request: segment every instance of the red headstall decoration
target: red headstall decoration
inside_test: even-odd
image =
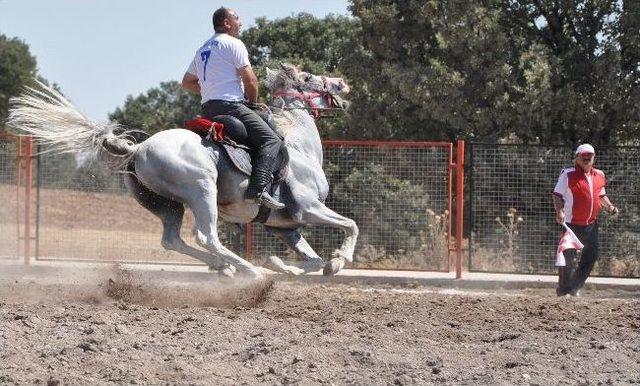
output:
[[[333,100],[330,93],[326,92],[299,92],[292,91],[288,92],[278,92],[273,95],[275,96],[293,98],[301,100],[305,102],[311,111],[314,118],[318,118],[321,114],[322,111],[328,110],[332,110],[332,107],[328,108],[322,107],[317,105],[314,100],[318,98],[322,98],[326,101],[328,106],[333,106]]]

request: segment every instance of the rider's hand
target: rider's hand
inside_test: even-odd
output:
[[[615,216],[617,216],[619,213],[619,209],[613,205],[612,204],[609,208],[609,213]]]
[[[245,101],[245,105],[252,109],[255,109],[264,110],[267,108],[266,104],[262,103],[256,101],[256,102]]]
[[[565,221],[565,216],[564,211],[562,208],[561,210],[556,212],[556,222],[559,224],[563,224]]]

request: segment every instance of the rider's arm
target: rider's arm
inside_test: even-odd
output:
[[[253,70],[252,69],[251,64],[243,67],[238,70],[244,86],[245,95],[248,101],[252,103],[257,103],[258,99],[258,80]]]
[[[187,90],[197,94],[200,95],[200,89],[199,80],[197,76],[188,72],[187,71],[184,75],[182,82],[182,87]]]

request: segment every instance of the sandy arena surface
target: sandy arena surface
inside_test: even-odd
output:
[[[99,271],[66,280],[33,280],[0,275],[0,384],[165,384],[324,384],[401,385],[424,384],[579,384],[584,385],[640,383],[640,312],[638,292],[587,291],[581,298],[557,298],[547,289],[489,292],[456,291],[416,286],[409,288],[281,281],[270,279],[258,283],[160,282],[115,269]]]

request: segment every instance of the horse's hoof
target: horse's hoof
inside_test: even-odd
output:
[[[306,273],[305,272],[304,270],[294,266],[287,266],[287,269],[286,267],[285,272],[291,275],[296,276]]]
[[[264,277],[263,273],[257,268],[252,268],[248,269],[243,269],[239,271],[236,275],[236,276],[240,275],[244,278],[251,280],[262,280]]]
[[[333,258],[325,264],[323,271],[323,275],[327,276],[331,276],[337,274],[345,265],[345,260],[342,258]]]
[[[276,272],[284,272],[285,270],[285,264],[278,256],[272,255],[265,258],[264,259],[261,265],[266,268]]]
[[[232,279],[235,277],[235,267],[229,266],[226,267],[217,271],[222,276]]]
[[[274,255],[272,255],[266,258],[265,258],[262,265],[267,268],[276,272],[284,273],[292,275],[299,275],[304,273],[304,270],[292,265],[288,265],[283,262],[280,258]]]
[[[224,265],[216,267],[214,266],[209,266],[208,269],[209,272],[216,272],[220,275],[229,278],[234,278],[236,272],[236,268],[232,265],[228,264],[224,264]]]
[[[352,256],[348,256],[345,252],[340,249],[336,249],[331,253],[332,258],[338,259],[342,259],[349,262],[352,262],[353,259]]]
[[[325,261],[321,259],[317,258],[316,259],[312,259],[308,260],[302,262],[299,266],[304,272],[305,273],[311,272],[315,272],[321,270],[322,270],[325,265]]]

